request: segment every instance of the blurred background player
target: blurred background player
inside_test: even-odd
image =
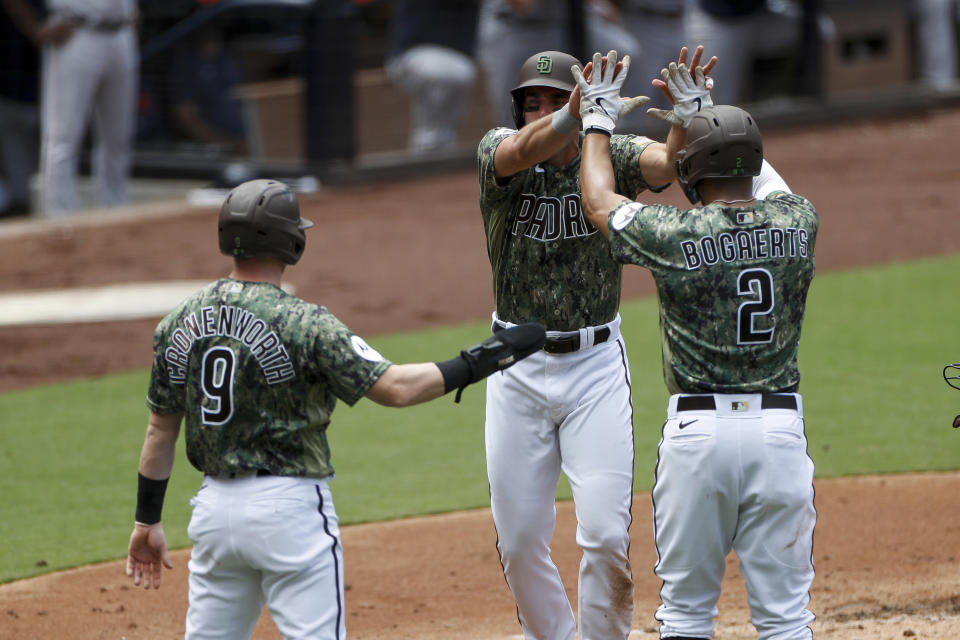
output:
[[[47,28],[61,29],[66,35],[62,40],[45,43],[42,56],[41,101],[41,213],[53,217],[63,217],[78,208],[77,177],[81,152],[88,124],[92,131],[93,149],[92,166],[96,184],[96,204],[111,207],[128,201],[128,181],[136,116],[139,75],[139,54],[136,29],[137,8],[134,0],[47,0]]]
[[[607,0],[482,0],[481,5],[477,55],[483,70],[490,112],[495,126],[507,126],[514,121],[507,96],[516,83],[516,70],[535,52],[550,50],[570,52],[575,57],[586,56],[588,51],[614,49],[623,54],[632,54],[641,50],[641,44],[635,36],[624,27],[617,7]],[[649,77],[641,81],[638,76],[624,90],[625,95],[640,95],[649,93]],[[637,119],[638,126],[642,124],[642,113]],[[664,64],[662,60],[657,63],[658,68]]]
[[[385,68],[391,78],[410,98],[411,118],[408,142],[409,151],[416,153],[453,149],[457,144],[458,127],[467,113],[477,76],[477,69],[474,59],[479,0],[394,0],[391,20],[389,47]]]

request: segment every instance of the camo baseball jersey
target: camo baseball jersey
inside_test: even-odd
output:
[[[724,206],[718,203],[685,211],[666,205],[646,206],[626,199],[609,213],[610,242],[614,257],[621,262],[644,266],[652,270],[660,300],[664,376],[670,393],[743,393],[795,391],[799,382],[797,354],[806,296],[815,271],[814,248],[818,226],[816,210],[805,197],[780,191],[750,207]]]
[[[494,154],[498,144],[517,131],[507,128],[497,128],[488,132],[480,143],[478,154],[481,211],[486,232],[488,255],[492,266],[495,305],[499,319],[513,323],[540,322],[549,330],[568,331],[609,323],[617,314],[621,290],[622,266],[613,259],[607,240],[585,219],[581,207],[579,178],[580,158],[560,168],[545,162],[522,171],[499,185],[494,172]],[[611,139],[611,151],[618,192],[635,194],[651,187],[643,179],[639,166],[639,155],[654,141],[640,136],[613,135]]]
[[[353,406],[391,364],[323,307],[302,300],[269,283],[244,282],[226,278],[210,284],[184,301],[158,324],[154,337],[154,360],[146,403],[154,413],[185,413],[186,451],[191,464],[211,476],[261,469],[282,476],[326,477],[333,473],[326,433],[337,398]]]

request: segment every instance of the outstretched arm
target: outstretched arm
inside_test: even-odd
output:
[[[545,341],[545,328],[537,323],[529,323],[502,330],[482,342],[462,351],[452,359],[436,363],[394,364],[387,369],[367,392],[367,397],[380,404],[393,407],[404,407],[429,401],[456,389],[458,402],[465,387],[482,379],[497,371],[502,371],[540,349]]]

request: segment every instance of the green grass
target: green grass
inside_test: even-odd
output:
[[[960,434],[950,427],[953,416],[960,412],[960,395],[942,382],[942,366],[960,359],[960,333],[956,325],[955,273],[960,269],[960,256],[817,276],[810,293],[800,356],[808,438],[819,477],[857,474],[956,469]],[[124,556],[133,517],[137,463],[146,425],[145,392],[149,373],[144,371],[0,394],[0,582]],[[355,407],[337,406],[330,435],[337,477],[332,484],[338,511],[344,524],[488,506],[483,436],[484,385],[468,387],[459,405],[450,397],[401,411],[362,401]],[[662,380],[656,300],[643,299],[626,302],[621,309],[633,376],[636,442],[636,491],[649,490],[667,395]],[[396,362],[439,360],[480,339],[489,330],[486,321],[420,333],[367,337],[377,349]],[[200,474],[187,463],[181,439],[163,516],[170,547],[185,547],[190,497],[200,482]],[[569,488],[562,483],[558,497],[569,498]]]

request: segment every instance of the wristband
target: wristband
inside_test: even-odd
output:
[[[569,103],[562,108],[554,112],[551,118],[551,124],[553,129],[562,135],[567,135],[580,128],[580,122],[570,114],[569,107]]]
[[[600,127],[592,126],[585,130],[585,135],[588,135],[592,133],[598,134],[602,134],[608,137],[611,137],[611,132],[607,130]]]
[[[161,514],[165,493],[169,479],[155,480],[148,478],[138,472],[138,488],[135,521],[142,524],[149,525],[155,524],[161,520]]]
[[[470,366],[464,358],[457,356],[457,357],[441,362],[436,363],[442,375],[444,382],[444,393],[448,393],[454,389],[461,389],[471,383],[472,372]]]

